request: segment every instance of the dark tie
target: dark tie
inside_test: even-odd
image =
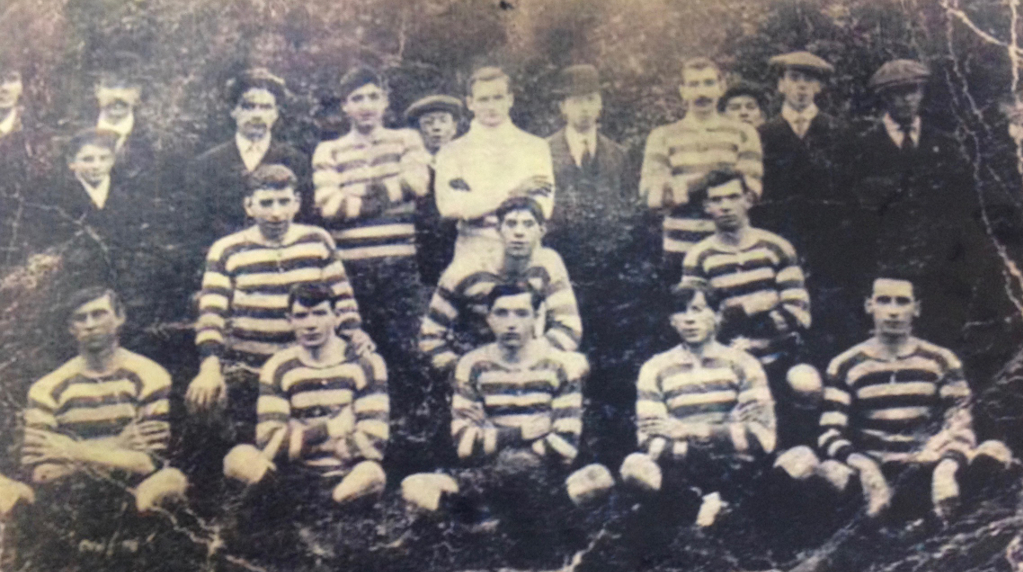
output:
[[[902,150],[906,151],[914,149],[915,147],[911,134],[912,129],[911,125],[900,125],[900,130],[903,135],[903,140],[901,148]]]
[[[583,152],[581,158],[580,165],[581,169],[586,170],[589,166],[592,159],[591,153],[589,147],[588,141],[583,139]]]

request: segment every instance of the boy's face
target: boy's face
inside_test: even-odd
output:
[[[20,72],[13,70],[0,72],[0,109],[9,109],[17,105],[23,90],[23,85]]]
[[[263,88],[253,88],[244,92],[240,97],[235,107],[231,112],[231,116],[235,120],[237,130],[245,139],[256,140],[261,139],[269,133],[279,116],[276,98],[272,92]]]
[[[457,123],[451,113],[444,111],[432,111],[423,114],[418,121],[418,126],[426,147],[431,153],[435,153],[444,145],[451,141],[455,136],[457,132]]]
[[[473,84],[471,96],[467,98],[467,108],[473,112],[475,119],[484,125],[491,127],[497,127],[509,119],[514,100],[513,96],[510,92],[508,82],[503,79],[477,81]]]
[[[258,189],[246,198],[245,207],[246,213],[255,220],[263,237],[268,240],[275,241],[282,239],[300,208],[299,198],[293,187],[284,189]]]
[[[109,176],[114,165],[115,159],[113,150],[100,145],[86,144],[79,149],[69,164],[70,169],[79,177],[94,186],[99,184]]]
[[[822,88],[822,83],[818,78],[804,71],[795,69],[787,69],[780,78],[778,84],[778,91],[782,94],[787,105],[798,112],[810,106]]]
[[[382,125],[384,114],[389,104],[387,93],[381,87],[374,84],[366,84],[351,92],[345,100],[342,106],[342,110],[357,129],[370,130]]]
[[[729,98],[725,105],[724,115],[731,119],[749,124],[754,127],[758,127],[764,123],[763,113],[755,97],[747,95],[737,95]]]
[[[920,306],[914,295],[912,283],[905,280],[883,279],[877,279],[874,283],[871,297],[865,302],[865,309],[873,318],[876,334],[887,335],[909,335],[912,331],[913,320],[920,314]]]
[[[503,242],[506,255],[512,257],[520,258],[529,257],[540,246],[544,232],[544,225],[540,224],[529,210],[515,210],[507,213],[500,224],[499,229]]]
[[[520,348],[533,336],[536,313],[532,306],[532,297],[528,292],[522,294],[503,296],[495,300],[487,315],[487,321],[499,345],[506,348]]]
[[[688,344],[701,344],[712,339],[716,331],[717,325],[717,314],[708,306],[703,292],[698,292],[689,303],[683,311],[673,313],[670,317],[670,323],[682,339]]]
[[[309,308],[296,300],[291,307],[288,318],[290,324],[294,332],[298,343],[309,349],[322,347],[334,333],[338,325],[339,318],[328,300]]]
[[[682,83],[680,87],[680,94],[688,109],[697,113],[711,113],[715,112],[718,101],[725,91],[718,70],[710,66],[698,69],[684,69],[682,76]]]
[[[79,344],[82,349],[95,352],[109,348],[116,343],[118,332],[125,320],[123,316],[117,313],[109,296],[104,296],[88,302],[74,310],[70,318],[69,331]]]
[[[575,130],[582,133],[587,132],[595,126],[600,116],[602,109],[602,98],[599,91],[587,94],[572,96],[565,98],[560,105],[560,109],[568,125]]]
[[[748,197],[744,190],[741,182],[736,179],[719,186],[708,189],[704,205],[704,209],[713,220],[718,229],[724,231],[735,231],[748,225],[748,212],[750,205]]]
[[[99,108],[102,116],[114,123],[118,123],[128,117],[136,106],[140,97],[139,89],[133,88],[124,88],[98,87],[95,92]]]

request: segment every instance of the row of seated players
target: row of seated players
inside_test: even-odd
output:
[[[742,459],[792,447],[777,459],[779,468],[798,478],[820,476],[843,487],[858,474],[872,514],[881,512],[890,500],[891,473],[908,464],[934,464],[934,497],[941,514],[958,495],[957,475],[977,458],[1010,464],[1008,449],[992,441],[976,447],[969,416],[969,390],[954,354],[910,336],[911,321],[919,309],[910,282],[879,279],[867,307],[877,323],[874,339],[838,357],[829,368],[821,415],[792,405],[822,392],[818,377],[808,368],[776,368],[794,358],[785,341],[807,327],[809,302],[792,246],[778,236],[748,226],[749,196],[740,174],[726,170],[709,173],[696,192],[717,230],[688,253],[671,320],[684,344],[651,360],[641,371],[637,408],[640,443],[645,453],[628,457],[620,470],[624,481],[658,489],[661,463],[700,457],[695,452],[725,446]],[[189,389],[189,401],[199,410],[222,402],[229,392],[235,432],[223,465],[228,475],[252,484],[283,458],[293,459],[338,482],[327,490],[339,502],[381,491],[386,478],[379,462],[390,434],[387,368],[360,327],[359,312],[330,238],[321,228],[290,224],[299,207],[292,174],[282,166],[267,166],[254,171],[244,205],[257,224],[217,242],[209,253],[196,338],[205,355],[204,370]],[[524,446],[530,454],[567,469],[578,454],[586,358],[560,347],[577,322],[572,296],[556,252],[538,248],[545,218],[533,199],[520,195],[501,205],[499,228],[505,248],[488,282],[480,275],[469,281],[484,291],[452,297],[443,282],[433,300],[434,311],[462,307],[485,320],[492,342],[462,355],[455,349],[441,365],[453,363],[452,435],[459,458],[487,457]],[[150,477],[136,488],[140,509],[186,485],[184,476],[173,468],[157,471],[167,440],[169,376],[159,365],[117,347],[117,332],[125,317],[115,296],[102,289],[77,297],[69,327],[79,340],[81,355],[32,386],[27,413],[24,460],[37,484],[100,467]],[[434,508],[442,492],[457,490],[457,482],[434,474],[409,477],[402,485],[406,496],[417,505]],[[574,472],[566,481],[570,496],[582,500],[611,487],[610,471],[596,464]],[[805,447],[810,431],[799,417],[813,417],[822,430],[817,445],[824,463]],[[275,321],[275,328],[252,328],[251,332],[277,332],[271,340],[238,335],[245,321]],[[431,312],[423,325],[428,352],[431,328],[445,325],[444,313]],[[4,489],[8,507],[31,492],[13,482]],[[224,373],[257,377],[253,393],[245,383],[224,383]],[[702,521],[710,521],[721,496],[708,495]]]

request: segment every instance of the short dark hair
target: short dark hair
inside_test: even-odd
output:
[[[866,298],[869,299],[873,297],[874,288],[877,281],[882,280],[905,282],[910,284],[915,299],[918,296],[917,287],[912,277],[906,272],[898,268],[890,268],[888,269],[882,269],[880,273],[870,279]]]
[[[709,308],[715,312],[719,311],[721,302],[721,297],[718,293],[706,280],[690,277],[683,277],[683,279],[671,289],[670,295],[671,305],[671,313],[684,312],[692,302],[696,295],[702,293]]]
[[[683,81],[687,70],[695,70],[697,71],[709,68],[714,69],[719,77],[719,79],[722,75],[721,67],[711,59],[707,57],[699,56],[701,57],[695,57],[684,60],[681,67],[681,74]]]
[[[88,303],[103,298],[110,298],[111,306],[116,315],[124,316],[124,305],[119,295],[113,289],[103,286],[91,286],[75,291],[68,299],[65,305],[66,315],[66,322],[70,323],[76,310]]]
[[[269,164],[267,165],[262,165],[250,173],[247,173],[244,180],[246,191],[245,197],[251,196],[255,191],[263,189],[282,190],[290,188],[297,191],[297,178],[291,169],[284,165],[278,164]]]
[[[324,302],[328,302],[332,309],[336,308],[338,297],[327,284],[320,282],[313,282],[293,285],[289,291],[287,305],[289,314],[293,311],[293,307],[296,301],[308,308],[314,307]]]
[[[527,282],[515,281],[516,282],[503,283],[497,284],[488,294],[486,298],[486,307],[489,312],[498,299],[503,297],[514,296],[525,294],[529,294],[531,299],[531,305],[534,311],[538,311],[543,302],[543,296]]]
[[[265,89],[275,96],[276,103],[279,107],[283,102],[286,92],[286,84],[284,80],[264,68],[253,68],[243,72],[235,78],[228,82],[228,100],[232,105],[236,105],[244,94],[251,89]]]
[[[510,92],[512,88],[512,82],[510,76],[499,67],[495,66],[484,66],[475,70],[468,79],[466,88],[467,94],[471,97],[475,83],[483,81],[487,81],[504,80],[506,83]]]
[[[707,198],[709,189],[715,188],[726,184],[734,180],[739,180],[742,186],[744,193],[749,193],[750,191],[746,183],[744,175],[736,169],[730,167],[726,167],[711,171],[693,183],[689,193],[689,198],[692,204],[700,204]]]
[[[118,134],[110,130],[93,128],[88,128],[78,132],[71,138],[66,147],[65,152],[65,159],[70,163],[84,146],[89,145],[93,145],[109,149],[115,151],[118,138]]]
[[[345,102],[352,92],[366,85],[374,85],[386,91],[386,85],[382,77],[376,70],[363,66],[359,66],[349,71],[340,79],[338,96],[341,102]]]
[[[727,89],[719,101],[718,108],[719,112],[723,112],[726,108],[729,101],[733,98],[741,96],[747,96],[753,98],[762,111],[766,109],[767,105],[767,99],[765,90],[754,84],[747,82],[740,82],[738,85],[734,85]]]
[[[541,205],[534,199],[530,197],[513,197],[506,200],[500,205],[496,211],[496,215],[500,223],[503,221],[508,213],[518,211],[528,211],[534,217],[538,224],[545,224],[545,217]]]

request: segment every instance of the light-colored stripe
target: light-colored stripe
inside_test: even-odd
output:
[[[684,394],[676,396],[668,400],[668,405],[669,409],[674,409],[682,407],[689,407],[693,406],[730,403],[735,403],[737,395],[735,391],[714,391],[694,394]]]
[[[851,398],[848,393],[839,389],[832,387],[825,387],[824,394],[824,399],[828,401],[840,403],[849,406],[851,403]]]
[[[773,268],[768,267],[764,267],[753,270],[729,273],[714,277],[710,281],[711,287],[719,289],[724,289],[733,288],[764,280],[773,280],[775,276]]]
[[[353,380],[355,387],[360,388],[365,386],[365,377],[363,369],[357,364],[347,362],[324,368],[315,368],[299,367],[291,369],[282,375],[280,384],[282,391],[288,392],[292,386],[303,381],[338,378]]]
[[[857,390],[857,397],[863,399],[883,397],[908,396],[917,396],[928,397],[936,395],[937,389],[934,384],[927,382],[899,382],[893,383],[871,385],[862,387]]]
[[[360,227],[335,231],[335,235],[339,243],[348,240],[397,236],[413,236],[415,232],[414,224],[382,224],[380,225],[364,226]]]
[[[352,392],[348,389],[314,389],[316,390],[298,392],[292,395],[290,401],[293,408],[300,409],[315,407],[332,407],[336,408],[350,404],[352,400]]]
[[[930,410],[926,407],[902,407],[898,408],[889,408],[863,412],[862,415],[868,419],[892,421],[904,421],[918,419],[928,419],[930,416]]]
[[[365,414],[384,413],[389,412],[389,399],[386,393],[379,393],[362,397],[356,400],[354,404],[355,412],[360,415]]]
[[[833,411],[823,412],[821,416],[820,423],[821,426],[847,426],[848,422],[848,416],[844,413]]]
[[[571,408],[581,408],[583,401],[581,393],[570,393],[572,394],[563,395],[556,398],[552,401],[551,406],[556,409]]]
[[[484,397],[485,404],[489,407],[512,407],[527,408],[539,406],[549,405],[551,401],[551,396],[547,393],[531,393],[523,395],[488,395]]]
[[[303,267],[284,272],[245,273],[238,275],[235,279],[237,289],[242,290],[270,286],[281,286],[307,282],[315,282],[322,279],[323,271],[322,267]]]
[[[133,419],[136,415],[136,409],[134,405],[125,403],[89,408],[74,408],[56,416],[60,425],[68,424],[98,422],[112,422],[124,419]]]
[[[394,245],[384,245],[367,247],[351,248],[345,248],[339,245],[338,255],[344,260],[357,260],[371,258],[407,256],[414,256],[416,253],[416,247],[412,244],[396,244]]]

